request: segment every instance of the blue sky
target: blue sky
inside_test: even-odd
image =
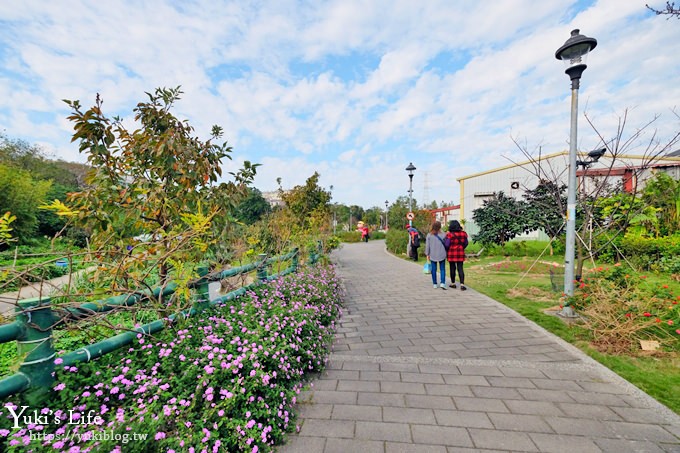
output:
[[[191,122],[200,137],[207,138],[212,124],[223,126],[234,160],[224,162],[225,172],[234,171],[245,159],[261,164],[255,184],[261,190],[276,190],[279,176],[285,189],[302,183],[317,170],[323,187],[333,186],[333,201],[370,207],[407,195],[408,179],[405,168],[411,161],[417,167],[413,187],[416,201],[458,201],[458,178],[523,159],[514,141],[524,144],[529,152],[556,152],[569,148],[570,83],[554,53],[576,27],[599,42],[590,56],[579,94],[579,149],[589,150],[599,146],[599,137],[584,119],[586,113],[604,138],[614,137],[620,117],[628,110],[629,132],[659,116],[640,141],[669,138],[680,129],[680,58],[680,22],[656,16],[644,7],[646,2],[661,9],[666,2],[643,0],[571,1],[499,0],[491,3],[457,0],[220,1],[42,1],[0,2],[0,129],[6,136],[42,146],[50,155],[72,161],[85,161],[71,142],[72,126],[65,120],[69,112],[62,99],[77,99],[89,107],[100,92],[106,115],[126,118],[131,127],[132,108],[156,87],[182,86],[184,94],[174,114]]]

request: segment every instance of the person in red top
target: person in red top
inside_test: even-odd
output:
[[[465,280],[465,276],[463,267],[465,259],[465,249],[468,244],[468,236],[460,224],[457,220],[454,220],[449,223],[447,237],[450,238],[451,244],[447,253],[447,259],[449,262],[451,283],[448,287],[456,288],[456,270],[458,274],[460,282],[460,289],[463,291],[467,289],[464,284]]]
[[[361,231],[362,241],[367,242],[368,242],[369,234],[369,230],[368,226],[365,225],[360,228]]]

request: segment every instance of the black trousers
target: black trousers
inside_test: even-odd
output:
[[[418,261],[418,247],[415,247],[411,246],[411,257],[414,261]]]
[[[449,261],[450,271],[450,275],[451,283],[455,283],[456,279],[456,269],[458,274],[460,283],[464,285],[465,277],[463,266],[464,266],[464,262],[455,262]]]

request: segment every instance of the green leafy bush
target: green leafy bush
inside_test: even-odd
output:
[[[598,258],[611,263],[616,262],[624,258],[631,262],[634,266],[642,270],[648,270],[665,271],[663,263],[673,268],[672,262],[675,257],[680,256],[680,234],[676,234],[671,236],[652,238],[632,234],[628,234],[623,237],[616,239],[598,255]]]
[[[394,254],[398,255],[405,254],[408,241],[408,233],[405,229],[401,230],[397,229],[389,229],[386,235],[386,246],[387,250]]]
[[[680,254],[672,257],[667,257],[665,256],[661,258],[659,265],[661,271],[667,273],[676,275],[680,275]]]
[[[341,242],[340,238],[336,236],[331,236],[326,240],[325,245],[325,250],[323,250],[327,253],[333,250],[338,248],[340,246]]]
[[[343,242],[348,243],[353,243],[360,242],[361,240],[361,233],[356,231],[350,231],[348,232],[340,232],[335,235]]]

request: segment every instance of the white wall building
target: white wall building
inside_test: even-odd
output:
[[[478,230],[472,219],[474,210],[483,206],[484,201],[493,197],[494,193],[502,191],[506,195],[520,200],[525,191],[536,188],[540,179],[559,181],[567,185],[568,177],[568,151],[542,156],[534,160],[529,160],[470,175],[457,179],[460,184],[460,220],[464,222],[467,234],[476,234]],[[645,180],[657,171],[663,171],[680,180],[680,157],[668,156],[657,159],[650,165],[650,157],[621,155],[614,158],[606,153],[599,161],[591,165],[586,172],[586,178],[600,178],[609,175],[610,183],[622,183],[625,190],[630,191],[636,187],[641,188]],[[543,232],[532,232],[519,238],[532,239],[548,239]],[[577,159],[587,161],[587,153],[580,153]],[[583,173],[580,167],[577,176],[580,186]]]
[[[269,203],[272,208],[279,206],[284,206],[285,204],[280,195],[279,191],[269,191],[265,192],[262,192],[262,197]]]

